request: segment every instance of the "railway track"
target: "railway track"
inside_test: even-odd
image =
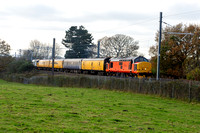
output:
[[[102,77],[106,77],[119,78],[131,78],[134,79],[132,78],[138,79],[138,77],[126,77],[121,75],[122,76],[108,76],[102,75],[90,74],[80,73],[82,74],[78,73],[71,73],[56,71],[54,71],[54,75],[56,76],[56,75],[60,76],[58,75],[66,76],[77,77],[77,76],[92,77],[100,77],[98,76]],[[40,75],[48,76],[52,76],[52,71],[44,70],[37,70],[37,74]],[[149,78],[143,77],[139,77],[140,78],[147,79],[151,78],[150,76]]]

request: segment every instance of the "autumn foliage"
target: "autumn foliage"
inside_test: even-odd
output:
[[[200,26],[198,25],[188,25],[178,24],[178,25],[170,27],[166,27],[163,31],[161,45],[160,67],[162,77],[163,76],[170,76],[178,78],[185,78],[187,74],[194,70],[194,69],[199,68],[200,62],[199,63],[200,51]],[[153,68],[154,73],[156,69],[157,55],[157,51],[158,47],[156,46],[152,46],[149,51]],[[158,32],[156,35],[156,41],[158,41]],[[175,33],[192,33],[190,34],[177,34]]]
[[[10,55],[9,57],[10,45],[5,42],[5,41],[0,39],[0,72],[3,71],[5,71],[8,65],[12,59],[12,58]]]

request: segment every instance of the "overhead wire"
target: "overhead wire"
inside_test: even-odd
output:
[[[154,17],[156,18],[151,18],[144,20],[142,20],[138,22],[134,23],[124,26],[112,28],[100,31],[95,32],[98,33],[106,32],[112,30],[116,30],[131,26],[136,25],[138,25],[151,22],[152,21],[158,20],[160,18],[158,17]],[[192,14],[200,12],[200,10],[192,10],[194,11],[189,11],[180,13],[172,14],[163,16],[164,18],[177,16],[184,15]],[[165,22],[163,23],[169,26],[173,26]]]
[[[141,22],[132,23],[128,25],[114,28],[106,29],[107,30],[98,31],[95,33],[100,33],[112,30],[116,30],[120,29],[131,26],[136,25],[147,23],[149,23],[149,22],[157,20],[159,17],[155,17],[157,18],[150,18],[145,20],[139,21]]]
[[[190,11],[179,13],[173,14],[169,15],[171,14],[163,16],[163,17],[167,18],[165,17],[170,17],[174,16],[172,17],[177,16],[184,15],[193,14],[199,12],[200,12],[200,10],[192,10],[194,11]]]

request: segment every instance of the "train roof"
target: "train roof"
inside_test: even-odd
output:
[[[110,61],[131,61],[133,59],[123,58],[111,58]]]
[[[81,61],[83,59],[81,58],[72,58],[74,59],[70,58],[72,59],[64,59],[64,61]]]
[[[88,58],[82,60],[84,61],[100,61],[110,59],[109,57],[105,58]]]
[[[134,57],[122,58],[111,58],[110,61],[133,61],[134,63],[135,59],[143,58],[142,59],[146,61],[147,61],[149,60],[142,56],[136,56],[138,57]],[[137,62],[137,61],[136,60],[136,62]]]
[[[50,59],[40,59],[37,61],[50,61]]]

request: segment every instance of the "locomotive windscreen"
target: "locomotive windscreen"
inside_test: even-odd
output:
[[[134,63],[139,62],[149,62],[148,59],[145,58],[141,56],[138,57],[134,59]]]

